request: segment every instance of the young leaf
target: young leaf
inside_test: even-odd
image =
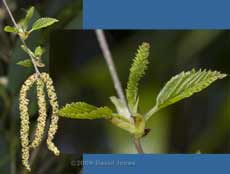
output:
[[[30,33],[26,31],[24,32],[23,32],[19,30],[18,34],[22,40],[25,40],[29,37]]]
[[[36,47],[36,48],[34,52],[35,56],[37,57],[41,57],[44,51],[44,49],[40,46]]]
[[[34,23],[31,30],[30,31],[30,32],[33,31],[41,29],[49,26],[57,22],[58,22],[58,20],[54,18],[44,17],[46,18],[41,18],[34,22]]]
[[[42,59],[37,60],[36,58],[35,63],[37,67],[45,67],[45,64],[40,60]]]
[[[111,97],[110,98],[111,102],[114,104],[119,115],[123,116],[124,117],[129,118],[131,116],[127,107],[125,103],[121,100],[114,96],[113,96]]]
[[[31,7],[27,10],[27,13],[25,17],[22,22],[23,28],[26,30],[28,26],[29,22],[33,16],[34,12],[34,7],[33,6]]]
[[[123,116],[122,116],[118,114],[113,114],[113,115],[110,120],[109,118],[108,121],[109,121],[114,125],[126,131],[127,131],[132,134],[135,134],[136,130],[135,125]]]
[[[148,62],[149,64],[148,58],[149,54],[150,46],[149,44],[144,42],[144,43],[141,44],[138,49],[132,65],[130,69],[129,79],[128,82],[126,92],[128,103],[132,113],[135,113],[136,111],[137,105],[138,87],[139,82],[142,76],[144,75],[147,68]]]
[[[112,110],[107,107],[96,107],[92,105],[82,102],[77,102],[75,103],[67,104],[66,106],[61,109],[60,109],[58,114],[63,117],[77,119],[94,119],[105,118],[107,119],[112,117]]]
[[[201,70],[197,71],[193,70],[187,72],[183,72],[171,78],[166,84],[163,88],[158,95],[156,100],[156,104],[146,115],[146,119],[147,119],[152,116],[153,113],[160,109],[177,102],[183,99],[191,96],[196,93],[201,91],[206,88],[215,81],[222,78],[226,77],[226,74],[221,74],[221,73],[217,71],[205,70]]]
[[[23,66],[24,67],[28,67],[26,68],[31,67],[32,67],[32,63],[30,59],[27,59],[17,62],[17,65]]]
[[[18,33],[19,32],[17,28],[10,26],[5,26],[4,29],[5,32]]]

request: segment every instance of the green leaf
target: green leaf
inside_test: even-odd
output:
[[[19,32],[17,28],[10,26],[5,26],[4,29],[5,32],[18,33]]]
[[[44,51],[44,50],[41,46],[37,46],[39,47],[36,47],[35,52],[34,50],[35,62],[38,67],[45,67],[45,65],[42,61],[41,56],[43,55]]]
[[[226,77],[226,74],[221,74],[220,72],[214,71],[208,70],[210,71],[202,70],[196,71],[193,69],[192,71],[184,72],[181,73],[171,78],[172,79],[168,82],[166,84],[159,94],[157,98],[157,104],[158,108],[162,108],[174,103],[182,99],[189,97],[195,93],[199,92],[206,88],[212,83],[218,79],[222,79],[222,78]]]
[[[112,110],[107,107],[96,107],[92,105],[82,102],[77,102],[75,103],[67,104],[66,106],[61,109],[60,109],[58,114],[63,117],[77,119],[95,119],[104,118],[108,119],[112,117]]]
[[[23,66],[24,67],[28,67],[26,68],[31,67],[32,67],[32,63],[30,59],[24,59],[26,60],[19,61],[18,60],[17,65]]]
[[[137,108],[136,104],[138,103],[137,98],[138,100],[138,85],[141,78],[144,75],[147,68],[148,63],[149,63],[148,59],[150,47],[151,46],[147,43],[145,42],[141,44],[138,49],[132,65],[130,69],[129,79],[128,82],[126,92],[126,94],[129,106],[132,113],[136,113]]]
[[[25,30],[26,30],[30,21],[33,16],[34,12],[34,7],[33,6],[31,7],[27,10],[27,13],[25,17],[22,22],[22,24]]]
[[[35,56],[37,57],[41,57],[44,52],[44,49],[40,46],[36,47],[36,48],[34,52]]]
[[[41,18],[34,22],[34,23],[31,30],[32,31],[38,30],[49,26],[57,22],[58,22],[58,20],[54,18],[44,17],[46,18]]]
[[[217,71],[205,70],[201,70],[197,71],[193,69],[193,70],[185,72],[178,74],[170,79],[163,88],[158,95],[156,100],[156,104],[146,115],[146,119],[147,119],[153,115],[154,113],[160,109],[177,102],[185,98],[187,98],[193,95],[194,94],[199,92],[206,88],[210,85],[215,81],[222,78],[226,77],[226,74],[223,74]]]

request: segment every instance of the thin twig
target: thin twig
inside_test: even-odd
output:
[[[134,138],[134,140],[133,140],[136,148],[138,152],[138,153],[143,154],[144,153],[143,149],[141,145],[140,138]]]
[[[14,25],[17,29],[20,29],[15,20],[7,4],[5,0],[3,0],[3,3],[12,21]],[[36,65],[34,58],[30,53],[29,56],[30,57],[36,73],[39,75],[40,73]],[[19,36],[20,39],[23,45],[28,49],[29,49],[27,46],[25,41]]]
[[[95,32],[101,49],[106,62],[110,72],[110,74],[113,80],[114,86],[118,96],[126,105],[129,111],[130,115],[129,119],[134,125],[134,121],[135,120],[131,119],[131,113],[126,100],[125,97],[121,84],[121,83],[118,76],[113,60],[112,55],[109,48],[108,44],[106,40],[105,34],[104,34],[103,30],[99,29],[98,28]],[[138,153],[144,153],[142,148],[141,143],[139,138],[134,138],[134,140],[133,142],[136,148]]]
[[[120,81],[118,76],[117,73],[113,60],[110,50],[105,37],[103,30],[98,29],[97,31],[96,29],[96,35],[101,49],[106,62],[110,72],[110,74],[112,78],[114,85],[116,91],[118,96],[123,102],[127,103],[124,95]]]
[[[5,0],[3,0],[4,5],[12,21],[16,28],[18,28],[17,24],[8,6]]]
[[[32,55],[30,53],[29,56],[31,60],[34,67],[35,71],[38,75],[40,75],[40,71],[39,71],[37,66],[36,65],[35,61]],[[26,48],[28,48],[24,40],[20,38],[21,41]]]

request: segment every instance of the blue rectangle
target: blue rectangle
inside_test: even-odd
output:
[[[154,173],[159,174],[221,174],[229,174],[230,154],[218,155],[183,155],[179,154],[171,155],[167,154],[161,155],[155,155],[145,154],[141,155],[129,154],[84,154],[83,157],[83,174],[138,174],[142,173],[146,174],[150,174]]]
[[[84,0],[83,9],[83,29],[94,29],[98,28],[107,29],[230,29],[230,0],[113,0]]]

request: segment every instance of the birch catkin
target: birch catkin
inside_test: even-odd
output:
[[[36,74],[33,74],[25,81],[21,88],[19,96],[19,102],[20,120],[21,124],[20,133],[21,142],[22,150],[22,162],[26,169],[30,171],[29,158],[29,116],[28,109],[29,99],[27,98],[27,94],[35,82],[37,78]]]
[[[54,153],[55,155],[59,155],[60,153],[60,152],[53,142],[54,137],[58,128],[58,122],[59,118],[57,114],[58,112],[59,104],[58,106],[57,96],[54,88],[52,79],[50,78],[49,74],[45,73],[43,73],[42,72],[41,77],[46,86],[46,88],[49,99],[50,104],[52,108],[51,122],[50,125],[48,132],[47,143],[48,149]]]
[[[46,122],[47,114],[46,102],[45,91],[47,91],[49,102],[52,108],[51,122],[49,128],[48,132],[47,143],[48,149],[56,155],[60,155],[60,152],[53,142],[54,137],[58,128],[58,122],[59,118],[57,114],[59,108],[57,98],[53,84],[53,82],[48,73],[41,73],[39,76],[35,73],[28,78],[24,83],[21,88],[19,96],[19,106],[21,125],[20,132],[22,151],[22,163],[27,170],[31,170],[29,162],[30,152],[30,147],[34,148],[38,147],[42,140],[44,134]],[[37,124],[34,135],[34,138],[30,146],[29,142],[29,116],[28,109],[29,99],[27,98],[27,94],[35,82],[37,82],[37,90],[38,112],[39,114],[37,120]]]
[[[37,121],[37,124],[36,129],[34,135],[34,139],[32,143],[31,142],[31,147],[34,148],[38,147],[40,144],[41,143],[45,128],[47,115],[46,103],[45,96],[44,87],[44,83],[39,77],[37,80],[37,99],[39,114]]]

